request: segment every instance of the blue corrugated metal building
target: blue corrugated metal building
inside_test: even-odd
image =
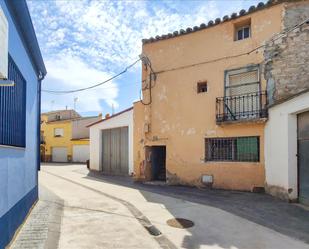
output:
[[[25,0],[0,0],[0,8],[7,20],[8,26],[8,74],[7,78],[14,81],[15,85],[11,87],[6,87],[0,86],[0,248],[4,248],[9,243],[17,229],[21,225],[29,211],[38,198],[38,180],[40,137],[40,101],[41,83],[46,73],[45,67],[39,47],[28,9],[27,4]],[[0,40],[5,38],[0,36]]]

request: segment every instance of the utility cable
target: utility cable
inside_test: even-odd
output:
[[[249,55],[254,52],[266,46],[267,45],[263,44],[247,52],[242,53],[234,55],[226,56],[210,60],[192,64],[182,66],[168,69],[164,70],[157,71],[154,73],[159,74],[167,72],[179,70],[187,68],[194,67],[200,65],[211,63],[223,60],[230,59],[243,56],[245,55]],[[277,34],[279,36],[270,40],[270,42],[273,42],[281,38],[285,35],[291,32],[297,28],[305,24],[305,23],[309,24],[309,19],[306,19],[306,20],[296,25],[292,28],[290,29]]]
[[[127,70],[134,66],[137,62],[141,60],[141,58],[140,58],[125,68],[124,70],[117,74],[104,81],[94,85],[88,87],[72,90],[56,91],[58,90],[42,90],[42,92],[53,93],[63,93],[63,94],[79,92],[87,90],[94,88],[95,88],[102,85],[107,83],[123,74],[127,72]]]
[[[74,90],[61,91],[51,90],[47,90],[43,89],[42,92],[44,92],[54,94],[63,94],[79,92],[91,89],[107,83],[112,80],[127,72],[128,69],[134,66],[137,62],[141,60],[149,66],[151,70],[150,79],[150,84],[148,88],[147,86],[141,90],[147,90],[145,89],[149,88],[150,92],[150,99],[151,97],[152,80],[152,76],[153,74],[155,78],[157,74],[183,69],[200,65],[205,64],[216,62],[222,60],[224,60],[238,57],[246,55],[249,55],[254,52],[266,46],[267,45],[263,44],[247,52],[242,53],[235,55],[226,56],[202,62],[192,64],[178,67],[159,71],[154,71],[152,67],[151,63],[148,57],[144,56],[142,56],[137,60],[125,68],[124,70],[110,78],[104,81],[89,87],[82,88]],[[288,30],[282,32],[278,34],[278,36],[269,41],[273,42],[281,38],[285,35],[289,33],[306,23],[308,24],[309,20],[309,19],[306,19],[306,20],[296,25],[292,28]],[[149,105],[151,103],[151,99],[150,101]]]

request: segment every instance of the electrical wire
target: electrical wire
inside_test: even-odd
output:
[[[44,92],[52,94],[65,94],[79,92],[95,88],[102,85],[107,83],[112,80],[127,72],[128,69],[134,66],[137,62],[141,60],[147,64],[150,67],[151,73],[149,77],[150,81],[150,85],[143,88],[142,86],[141,92],[145,90],[149,89],[150,93],[150,102],[148,103],[143,103],[144,105],[148,105],[152,102],[151,89],[155,86],[153,85],[152,84],[152,76],[153,74],[155,78],[157,74],[158,74],[187,68],[205,64],[216,62],[222,60],[224,60],[238,57],[246,55],[249,55],[254,52],[266,46],[265,44],[257,47],[247,52],[242,53],[235,55],[226,56],[202,62],[192,64],[173,68],[159,71],[154,71],[152,67],[151,63],[148,57],[144,56],[142,56],[137,60],[125,68],[124,70],[110,78],[104,81],[94,85],[88,87],[72,90],[63,91],[51,90],[47,90],[43,89],[42,92]],[[290,29],[282,32],[278,34],[278,36],[269,41],[273,42],[281,38],[285,35],[291,32],[304,24],[309,22],[309,19],[306,19],[306,20],[302,22]],[[148,60],[143,61],[143,58],[145,58]],[[142,103],[142,98],[141,101]]]
[[[121,88],[125,88],[132,87],[132,86],[140,84],[140,82],[132,82],[134,83],[129,82],[125,82],[121,84]],[[94,89],[89,89],[90,91],[97,90],[102,90],[115,89],[119,89],[119,87],[115,85],[115,86],[106,87],[96,88],[98,89],[92,88]],[[61,95],[71,94],[69,93],[61,93],[47,92],[43,92],[45,93],[54,95],[58,95],[63,96]]]
[[[242,53],[234,55],[226,56],[218,58],[211,60],[201,62],[187,65],[182,66],[168,69],[164,70],[157,71],[154,73],[159,74],[167,72],[179,70],[187,68],[194,67],[200,65],[211,63],[223,60],[230,59],[243,56],[245,55],[249,55],[254,52],[266,46],[266,44],[262,45],[261,45],[247,52]],[[270,40],[270,42],[273,42],[281,38],[285,35],[291,32],[297,28],[309,22],[309,19],[306,19],[306,20],[296,25],[292,28],[290,29],[277,34],[279,36]]]
[[[95,88],[102,85],[107,83],[123,74],[127,72],[127,70],[134,66],[137,62],[141,60],[141,58],[140,58],[125,68],[124,70],[108,79],[104,81],[88,87],[72,90],[59,91],[55,90],[47,90],[43,89],[42,92],[53,93],[60,93],[64,94],[71,93],[79,92],[87,90],[94,88]]]

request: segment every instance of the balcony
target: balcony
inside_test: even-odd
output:
[[[216,122],[219,124],[232,122],[251,121],[262,119],[266,119],[268,117],[267,100],[267,94],[265,90],[260,92],[248,93],[246,94],[216,98]]]

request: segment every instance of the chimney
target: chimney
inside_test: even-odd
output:
[[[110,115],[108,112],[105,116],[105,119],[107,119],[111,116]]]

